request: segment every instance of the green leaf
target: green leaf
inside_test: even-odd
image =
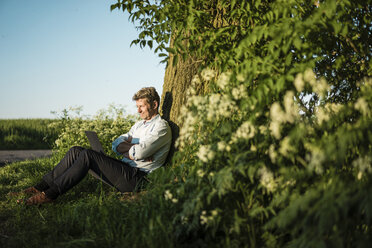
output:
[[[130,45],[131,47],[133,44],[137,45],[140,41],[140,39],[135,39],[137,40],[133,40]]]
[[[165,50],[170,53],[175,54],[176,54],[176,50],[175,49],[170,47],[166,47]]]
[[[147,44],[150,48],[151,50],[153,46],[153,41],[152,40],[148,40],[147,43]]]
[[[231,9],[235,9],[234,8],[237,0],[231,0]]]
[[[178,54],[176,54],[175,56],[174,54],[173,61],[173,66],[176,66],[178,62]]]
[[[112,4],[110,7],[110,11],[112,11],[117,8],[120,8],[120,3],[115,3],[117,4]]]
[[[146,40],[141,40],[140,43],[140,47],[143,48],[146,46]]]
[[[301,48],[302,42],[300,38],[299,37],[295,37],[293,41],[293,44],[297,50],[300,50]]]
[[[142,31],[138,36],[140,39],[144,39],[146,35],[146,31]]]
[[[261,3],[261,0],[255,0],[254,2],[255,8],[258,8]]]

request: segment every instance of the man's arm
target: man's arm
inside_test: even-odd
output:
[[[132,126],[129,132],[119,136],[119,137],[112,142],[112,150],[118,155],[122,155],[123,153],[118,150],[118,147],[121,143],[129,140],[129,143],[131,143],[133,131],[135,128],[136,124],[133,126]],[[129,146],[129,148],[128,151],[130,148]]]
[[[129,155],[129,152],[125,152],[123,155],[123,157],[128,158],[126,159],[134,160],[134,158],[133,157]],[[152,161],[152,159],[148,160],[151,161]]]
[[[132,138],[130,135],[126,140],[117,145],[116,150],[119,153],[123,155],[127,158],[132,160],[134,159],[130,157],[128,152],[130,149],[134,144],[131,143],[132,139]]]
[[[131,136],[129,140],[126,140],[117,145],[116,149],[119,153],[124,154],[124,153],[129,151],[129,150],[134,144],[131,143]]]
[[[157,130],[140,139],[140,143],[135,145],[131,147],[129,151],[129,155],[135,160],[139,160],[151,158],[154,154],[156,152],[163,146],[170,142],[171,142],[171,131],[169,125],[165,123],[157,127]]]

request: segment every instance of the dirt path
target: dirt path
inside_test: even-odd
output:
[[[0,166],[2,166],[6,164],[18,161],[21,161],[29,159],[33,159],[50,156],[53,152],[50,150],[0,150]]]

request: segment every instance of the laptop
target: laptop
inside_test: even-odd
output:
[[[92,131],[85,131],[85,133],[87,137],[89,142],[92,149],[93,150],[99,152],[103,154],[105,154],[103,147],[98,137],[96,132]]]

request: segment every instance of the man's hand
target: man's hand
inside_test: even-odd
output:
[[[134,158],[130,156],[128,152],[125,152],[123,155],[124,157],[128,159],[133,160]]]
[[[122,155],[126,158],[132,160],[134,160],[134,158],[130,156],[128,152],[126,152]],[[153,162],[153,158],[151,155],[151,157],[144,159],[144,162]]]
[[[116,149],[119,153],[123,154],[128,153],[128,152],[130,149],[134,144],[131,144],[128,138],[128,141],[125,141],[119,144]],[[131,141],[131,138],[130,139]]]

